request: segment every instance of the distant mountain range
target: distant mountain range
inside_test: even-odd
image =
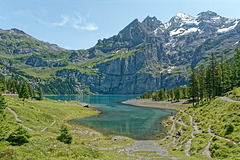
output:
[[[107,39],[99,40],[95,46],[87,50],[67,50],[51,44],[40,41],[26,34],[22,31],[15,29],[7,30],[0,30],[0,54],[2,66],[2,72],[13,73],[21,79],[34,81],[33,86],[38,83],[42,84],[45,93],[54,94],[73,94],[77,92],[107,94],[105,93],[123,94],[142,93],[156,90],[164,88],[169,89],[177,85],[183,85],[188,83],[188,76],[191,66],[195,66],[206,63],[211,53],[213,53],[219,58],[222,54],[228,59],[232,58],[234,53],[239,46],[240,34],[240,19],[225,18],[211,11],[199,13],[195,18],[181,12],[170,19],[170,21],[164,24],[155,17],[146,17],[141,23],[136,19],[134,20],[116,35]],[[62,82],[73,88],[62,91],[64,86],[60,87],[52,85],[59,84]]]

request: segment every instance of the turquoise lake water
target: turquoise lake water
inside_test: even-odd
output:
[[[167,117],[171,115],[171,113],[175,113],[175,111],[171,110],[151,108],[141,107],[137,107],[120,103],[121,101],[138,97],[140,95],[75,95],[67,96],[63,96],[45,96],[48,98],[56,100],[69,100],[69,99],[81,102],[89,103],[98,110],[102,111],[101,115],[81,119],[73,120],[69,123],[71,123],[88,126],[96,130],[101,132],[106,135],[121,135],[130,137],[135,139],[142,140],[156,139],[159,134],[165,130],[163,126],[159,123]]]

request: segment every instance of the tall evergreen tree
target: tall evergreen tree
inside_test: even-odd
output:
[[[180,100],[181,96],[181,91],[179,86],[178,85],[175,89],[175,100],[178,101]]]
[[[7,105],[6,104],[4,96],[1,94],[1,91],[0,94],[0,114],[2,114]],[[0,79],[0,90],[3,90],[3,83]]]
[[[34,90],[29,83],[27,83],[28,91],[29,89],[29,94],[31,98],[35,97],[35,91]]]
[[[43,100],[43,93],[42,88],[39,84],[38,93],[39,99],[38,97],[39,100]]]
[[[182,89],[182,98],[184,99],[188,97],[187,92],[187,87],[185,85]]]
[[[30,96],[27,84],[25,83],[24,83],[21,88],[19,95],[19,98],[23,98],[23,102],[26,98],[27,100]]]
[[[6,102],[4,97],[0,92],[0,114],[3,113],[4,109],[7,107]]]
[[[0,92],[3,92],[4,90],[4,83],[2,78],[0,78]]]
[[[197,74],[199,85],[199,97],[201,101],[204,97],[205,95],[205,75],[206,75],[204,66],[202,65],[200,65],[198,69]]]
[[[5,120],[6,115],[5,113],[5,109],[7,106],[4,96],[0,93],[0,141],[4,140],[5,139],[8,132],[8,124]]]
[[[170,93],[171,101],[173,101],[175,97],[175,95],[173,89],[171,91],[170,89]]]
[[[221,78],[220,69],[216,58],[213,53],[209,59],[209,63],[208,66],[206,70],[206,78],[205,76],[206,87],[209,98],[213,98],[214,97],[220,93],[221,93],[220,89],[221,83]]]
[[[194,102],[199,99],[198,98],[199,94],[198,96],[199,84],[197,74],[194,67],[193,69],[192,67],[192,69],[189,82],[189,87],[190,97],[191,97],[193,101],[193,106],[194,104]]]
[[[165,91],[167,92],[166,95],[167,100],[169,101],[171,97],[171,95],[170,90]]]
[[[221,70],[221,92],[224,93],[230,90],[231,89],[232,79],[231,81],[232,75],[232,70],[229,60],[223,61],[221,57],[221,62],[220,66]]]
[[[240,81],[240,52],[237,48],[237,51],[235,55],[234,55],[233,70],[233,86],[237,86],[238,85],[239,87]]]

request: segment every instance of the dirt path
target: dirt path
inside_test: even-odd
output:
[[[52,126],[56,121],[55,119],[54,122],[50,123],[52,124],[48,126],[41,130],[41,132],[43,132],[48,128]]]
[[[15,117],[16,121],[22,126],[28,130],[32,131],[34,130],[30,128],[25,126],[22,124],[20,123],[24,122],[20,119],[19,118],[16,112],[12,109],[8,107],[6,107]]]
[[[239,102],[240,104],[240,101],[236,101],[231,99],[227,97],[219,97],[221,100],[229,102]]]
[[[211,142],[213,137],[212,136],[208,143],[204,150],[203,149],[202,155],[206,156],[207,158],[211,158],[211,153],[209,149]]]
[[[5,108],[7,109],[14,115],[17,122],[22,122],[22,119],[21,121],[15,111],[8,107]]]
[[[139,160],[146,159],[146,156],[142,156],[141,153],[142,151],[142,154],[146,154],[149,159],[156,158],[167,158],[171,159],[176,160],[177,158],[171,156],[166,148],[159,146],[159,144],[158,144],[152,140],[137,140],[132,146],[122,149],[118,150],[118,152],[122,152],[127,154],[129,156],[133,156],[138,158]]]
[[[184,151],[186,156],[190,156],[189,151],[191,147],[192,139],[191,137],[185,144],[185,151]]]
[[[230,141],[234,143],[235,146],[237,143],[229,139],[222,137],[218,135],[216,135],[216,134],[211,132],[211,125],[209,125],[208,130],[208,134],[213,135],[211,136],[215,136],[221,139],[228,141]]]
[[[183,122],[181,118],[180,118],[175,122],[178,123],[183,126],[188,127],[188,125],[187,125]]]
[[[195,116],[195,112],[192,116],[186,113],[189,117],[190,119],[190,124],[189,126],[193,126],[193,130],[189,139],[185,144],[185,151],[186,156],[190,156],[189,151],[191,147],[193,137],[194,138],[195,138],[194,133],[202,133],[202,132],[198,127],[198,122],[197,124],[194,120],[193,122],[193,117]],[[211,132],[211,125],[209,125],[208,130],[208,134],[212,136],[209,141],[207,145],[204,149],[202,153],[202,155],[207,156],[205,157],[211,158],[211,153],[209,149],[213,136],[215,136],[219,138],[224,140],[233,142],[236,146],[237,143],[229,139],[219,136],[214,133]],[[188,126],[183,122],[182,122],[181,118],[177,119],[172,118],[175,116],[173,116],[169,118],[173,123],[173,124],[170,131],[169,130],[168,134],[174,133],[176,129],[176,123],[180,124],[182,126]],[[221,100],[229,102],[239,102],[240,104],[240,101],[235,101],[227,97],[219,97]],[[175,139],[171,142],[168,144],[176,143],[176,138],[173,138]],[[173,134],[172,135],[173,137]]]
[[[195,137],[193,133],[195,132],[195,129],[194,129],[191,134],[191,138],[185,143],[185,152],[186,156],[190,156],[189,151],[191,147],[193,137],[194,139]],[[190,126],[193,126],[193,117],[190,115],[186,113],[184,114],[187,114],[190,118]]]
[[[171,129],[168,133],[169,134],[174,133],[176,128],[175,125],[176,127],[176,122],[177,121],[173,120],[174,116],[171,116],[170,119],[173,123]]]

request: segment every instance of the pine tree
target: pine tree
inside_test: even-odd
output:
[[[186,86],[182,88],[182,98],[185,99],[188,97],[187,94],[187,87]]]
[[[197,74],[194,68],[192,68],[192,72],[190,76],[189,84],[189,88],[190,96],[191,97],[193,101],[193,106],[194,104],[194,103],[198,98],[199,94],[198,93],[199,87],[199,83],[197,78]]]
[[[234,56],[233,71],[233,87],[238,86],[240,83],[240,52],[237,48],[237,51],[235,55]]]
[[[16,81],[13,81],[11,87],[12,85],[11,89],[12,94],[13,93],[17,92],[16,87]]]
[[[6,107],[7,107],[5,99],[3,95],[1,93],[0,96],[0,115]]]
[[[211,81],[212,76],[211,75],[211,71],[208,69],[206,69],[205,84],[205,91],[207,95],[207,97],[211,99],[212,97],[212,92],[213,94],[212,88],[213,90],[212,83],[212,79]]]
[[[68,126],[64,125],[62,125],[61,129],[60,132],[61,130],[61,135],[58,137],[57,138],[58,140],[67,144],[70,144],[72,142],[73,138],[73,137],[70,131]]]
[[[0,92],[3,92],[5,88],[4,87],[4,83],[2,78],[0,78]]]
[[[232,70],[229,60],[223,61],[222,56],[221,58],[221,62],[220,66],[221,70],[221,93],[224,93],[230,90],[231,88],[232,81],[231,80],[232,74]]]
[[[175,90],[174,94],[175,92],[175,97],[176,101],[179,101],[181,97],[181,93],[180,88],[178,85],[174,90]]]
[[[164,101],[165,99],[165,94],[164,90],[160,90],[159,93],[159,99],[160,101]]]
[[[170,93],[171,101],[173,101],[175,97],[175,95],[173,89],[171,91],[170,89]]]
[[[21,88],[19,95],[19,98],[23,98],[23,102],[26,98],[27,100],[30,96],[27,84],[25,83],[24,83]]]
[[[205,69],[203,65],[200,65],[197,72],[197,75],[198,79],[197,77],[199,84],[199,97],[201,101],[204,97],[205,95]]]
[[[38,92],[39,98],[37,99],[42,100],[43,100],[43,95],[42,88],[39,84]]]
[[[158,95],[157,92],[153,92],[152,96],[152,100],[155,101],[159,101]]]
[[[212,54],[209,60],[209,64],[206,70],[206,75],[205,79],[207,92],[210,99],[215,97],[215,96],[220,94],[221,92],[221,77],[220,68],[216,59],[216,57]]]
[[[4,140],[5,139],[8,132],[8,127],[9,127],[7,122],[5,120],[6,115],[5,113],[5,109],[7,106],[4,96],[1,94],[0,95],[0,141]]]
[[[31,137],[29,133],[26,129],[21,126],[20,125],[17,129],[12,132],[6,140],[12,144],[10,145],[24,145],[22,144],[27,143],[29,142],[29,138]]]

